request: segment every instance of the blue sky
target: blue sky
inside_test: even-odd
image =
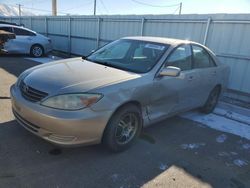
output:
[[[250,0],[134,0],[97,0],[97,14],[169,14],[178,13],[178,5],[181,1],[183,5],[182,12],[183,14],[198,13],[196,14],[217,13],[250,13]],[[68,13],[71,14],[88,15],[93,14],[93,0],[57,0],[59,14],[64,14]],[[0,0],[0,3],[4,3],[10,5],[15,5],[18,3],[22,4],[24,9],[26,7],[28,11],[36,12],[34,13],[39,14],[45,14],[49,15],[51,10],[51,0]],[[136,1],[144,3],[154,5],[152,6],[148,6],[136,3]],[[27,8],[40,9],[45,11],[33,10]],[[177,5],[176,6],[168,7],[165,6]],[[163,6],[161,7],[152,7],[154,6]]]

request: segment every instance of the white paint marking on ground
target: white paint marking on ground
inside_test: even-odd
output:
[[[221,135],[216,138],[216,142],[220,143],[224,143],[227,138],[227,135],[223,134]]]
[[[188,149],[192,150],[193,149],[197,149],[201,147],[201,146],[205,146],[207,144],[203,143],[192,143],[190,144],[182,144],[181,147],[183,149]]]
[[[188,112],[181,115],[181,117],[189,119],[203,124],[211,128],[228,133],[234,134],[247,139],[250,140],[250,126],[246,124],[223,117],[215,114],[211,114],[205,115],[201,113],[193,111],[189,112]]]
[[[233,162],[236,166],[241,167],[248,165],[249,162],[248,161],[243,159],[244,160],[240,159],[235,159]]]
[[[41,63],[47,63],[58,60],[62,59],[62,58],[55,56],[48,56],[48,57],[34,58],[24,58],[26,59]]]

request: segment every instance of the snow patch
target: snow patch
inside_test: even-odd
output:
[[[26,59],[40,63],[47,63],[58,60],[62,59],[62,58],[55,56],[50,56],[48,57],[34,58],[29,58],[31,57],[27,58],[24,59]]]
[[[236,166],[241,167],[248,165],[248,161],[243,159],[244,160],[240,159],[235,159],[233,162]]]
[[[220,115],[232,120],[234,120],[240,122],[244,124],[246,124],[250,125],[250,117],[245,115],[242,115],[238,113],[236,113],[232,111],[219,108],[216,108],[213,113],[217,115]]]
[[[118,174],[112,174],[111,177],[112,181],[115,182],[118,180]]]
[[[238,153],[236,152],[230,152],[230,154],[236,156],[234,155],[238,155]]]
[[[167,169],[168,167],[168,165],[161,163],[160,162],[159,169],[163,171]]]
[[[223,152],[218,152],[218,155],[222,157],[226,157],[235,156],[239,154],[235,152],[229,152],[221,151]]]
[[[243,143],[242,148],[247,150],[250,149],[250,144],[248,143],[245,144],[244,145]]]
[[[181,147],[183,149],[188,149],[192,150],[193,149],[197,149],[201,147],[201,146],[205,146],[207,144],[203,143],[192,143],[190,144],[182,144]]]
[[[215,114],[211,114],[205,115],[201,113],[194,111],[190,111],[192,112],[188,112],[181,115],[181,117],[189,119],[203,124],[211,128],[228,133],[234,134],[247,139],[250,140],[250,126],[237,121],[232,120],[225,117],[220,116]]]
[[[223,134],[221,135],[216,138],[216,142],[220,143],[224,143],[227,138],[227,135]]]
[[[223,152],[219,152],[218,155],[222,157],[228,156],[227,157],[231,155],[227,152],[221,151]]]

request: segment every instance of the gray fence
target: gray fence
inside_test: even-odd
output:
[[[204,44],[214,51],[220,59],[222,63],[228,64],[231,68],[231,72],[229,84],[229,90],[232,91],[230,95],[247,99],[247,101],[250,101],[250,23],[250,14],[214,14],[210,15],[141,15],[119,16],[79,16],[35,17],[1,17],[2,20],[20,23],[31,29],[48,36],[51,38],[55,49],[73,54],[86,55],[92,50],[106,43],[124,36],[144,35],[151,36],[159,36],[176,38],[192,40]]]

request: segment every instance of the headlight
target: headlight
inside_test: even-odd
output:
[[[92,105],[93,104],[99,101],[102,97],[102,95],[100,94],[93,94],[83,93],[81,94],[65,94],[51,97],[41,103],[41,105],[53,108],[65,110],[79,110]]]

